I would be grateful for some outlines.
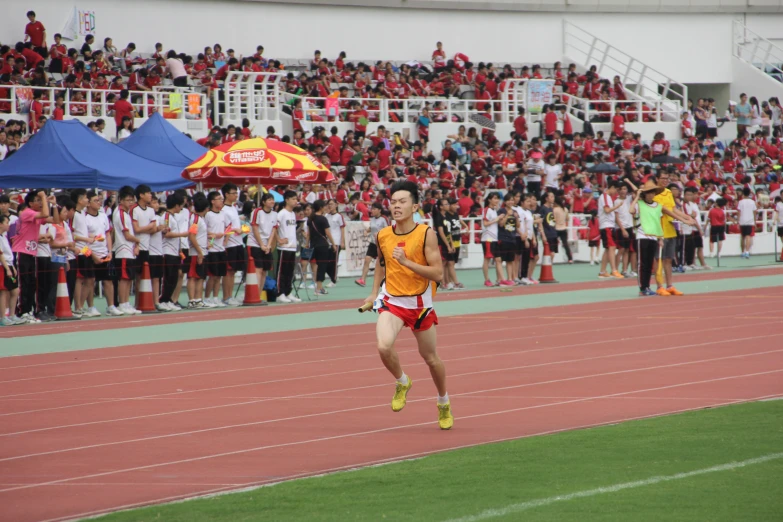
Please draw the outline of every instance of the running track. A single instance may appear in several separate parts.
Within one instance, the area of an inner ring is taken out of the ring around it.
[[[467,446],[718,405],[783,395],[783,346],[779,341],[781,314],[744,312],[753,308],[778,311],[783,300],[779,287],[666,299],[636,300],[444,318],[439,328],[440,352],[446,363],[456,423],[451,432],[437,430],[434,388],[409,333],[403,335],[398,346],[405,369],[415,382],[406,410],[394,415],[389,407],[393,386],[374,351],[374,325],[275,333],[250,342],[246,338],[215,338],[201,344],[179,342],[0,359],[0,520],[16,521],[67,520],[116,510],[407,458]]]

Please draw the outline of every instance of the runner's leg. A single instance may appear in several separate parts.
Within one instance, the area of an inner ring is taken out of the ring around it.
[[[380,357],[384,365],[396,379],[402,378],[403,373],[397,353],[394,347],[396,339],[404,324],[403,320],[389,312],[384,312],[379,314],[376,326],[377,345]]]
[[[417,340],[418,344],[419,353],[428,366],[434,383],[438,391],[439,397],[445,397],[447,392],[446,383],[446,372],[445,365],[439,357],[436,350],[437,341],[436,330],[435,326],[432,327],[425,331],[413,331],[414,335]],[[391,314],[382,314],[386,316]]]

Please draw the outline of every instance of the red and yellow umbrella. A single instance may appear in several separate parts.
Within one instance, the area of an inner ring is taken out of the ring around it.
[[[276,140],[255,138],[241,141],[227,143],[208,151],[184,170],[181,176],[194,182],[209,186],[221,185],[229,181],[239,185],[254,184],[298,184],[303,183],[322,184],[332,182],[335,178],[332,172],[306,151],[293,145]]]

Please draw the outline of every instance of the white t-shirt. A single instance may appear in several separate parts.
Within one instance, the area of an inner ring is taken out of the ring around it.
[[[608,213],[605,212],[605,207],[613,208],[614,204],[610,195],[603,193],[600,197],[598,203],[598,207],[599,229],[616,228],[615,216],[616,210]]]
[[[208,234],[219,234],[224,233],[229,226],[230,222],[227,216],[221,212],[215,212],[210,210],[206,213],[205,218]],[[226,237],[214,238],[208,242],[208,252],[225,252],[224,242]]]
[[[176,237],[172,238],[168,238],[164,236],[162,239],[162,250],[164,256],[178,256],[181,248],[181,238]],[[162,218],[162,224],[170,229],[169,232],[173,234],[177,234],[181,232],[177,218],[177,214],[171,214],[170,212],[166,212]]]
[[[484,226],[481,237],[481,242],[494,242],[498,241],[498,223],[496,222],[488,226]],[[488,207],[485,207],[483,215],[483,220],[488,221],[492,221],[498,218],[497,211]]]
[[[100,258],[104,258],[108,255],[107,236],[111,229],[108,219],[105,214],[99,212],[94,216],[88,213],[84,216],[86,223],[89,237],[103,237],[103,241],[96,240],[89,246],[90,250]]]
[[[39,226],[39,238],[42,236],[47,236],[51,239],[55,239],[56,231],[53,225],[48,223],[46,223]],[[49,243],[43,243],[39,241],[37,249],[36,257],[51,257],[51,248]]]
[[[175,216],[177,223],[177,230],[181,232],[187,231],[189,226],[190,222],[191,213],[189,209],[184,208],[179,212]],[[187,237],[182,237],[184,238],[180,238],[180,249],[188,249],[189,245],[189,241]]]
[[[7,154],[8,150],[7,145],[3,144],[0,144],[0,161],[4,160]]]
[[[66,238],[67,243],[73,242],[73,236],[71,228],[69,224],[66,222],[64,227]],[[66,248],[66,256],[67,260],[71,261],[76,259],[76,255],[71,248]]]
[[[698,222],[700,219],[699,205],[694,202],[687,202],[684,204],[683,211],[684,213],[691,216],[695,216],[695,218]],[[683,235],[691,235],[693,232],[701,230],[697,227],[695,227],[682,223],[681,226]]]
[[[776,204],[775,209],[777,213],[777,226],[779,227],[783,227],[783,203],[780,202]]]
[[[221,211],[221,213],[225,216],[226,220],[230,225],[234,233],[228,236],[228,241],[226,247],[229,248],[239,246],[239,247],[243,246],[241,230],[241,222],[237,208],[232,205],[225,205]]]
[[[529,182],[540,182],[542,177],[541,173],[545,171],[545,162],[542,160],[535,161],[533,160],[529,160],[526,165],[526,180]]]
[[[0,252],[2,252],[4,260],[10,265],[13,265],[15,260],[13,251],[10,245],[10,243],[7,237],[7,233],[2,233],[4,234],[0,234]],[[1,264],[0,268],[2,268]]]
[[[163,256],[163,231],[159,231],[152,234],[150,238],[149,250],[150,256]],[[164,224],[164,216],[160,215],[155,215],[155,222],[159,225]]]
[[[521,221],[520,231],[526,234],[527,239],[531,241],[534,237],[535,233],[534,227],[535,228],[534,218],[532,212],[527,209],[523,209],[520,215]]]
[[[74,236],[88,237],[88,232],[85,217],[84,211],[80,212],[76,211],[72,219],[72,232]],[[75,244],[76,249],[80,251],[86,246],[86,242],[82,241],[76,241]]]
[[[113,245],[114,257],[120,259],[134,259],[134,249],[135,243],[128,241],[125,237],[124,231],[128,231],[134,237],[132,222],[129,213],[118,207],[113,214],[113,222],[115,233],[115,239]]]
[[[139,227],[143,228],[147,226],[155,220],[155,213],[151,206],[148,206],[144,209],[138,205],[134,205],[130,210],[130,212],[132,219]],[[150,233],[140,233],[136,235],[140,241],[140,246],[139,244],[140,251],[149,251]]]
[[[197,214],[192,214],[188,226],[188,232],[193,224],[197,225],[196,241],[200,248],[203,255],[206,256],[207,252],[208,237],[207,236],[207,225],[205,219]],[[191,242],[189,240],[189,254],[191,257],[198,256],[198,252]]]
[[[283,245],[278,245],[278,250],[289,251],[296,251],[297,247],[296,224],[297,225],[295,212],[283,209],[278,214],[278,237],[282,239],[288,239],[287,244]]]
[[[623,200],[623,205],[621,206],[615,211],[617,217],[623,229],[633,228],[633,218],[630,212],[630,205],[633,199],[629,196]]]
[[[345,226],[345,222],[343,217],[339,212],[334,214],[327,214],[326,217],[329,222],[330,226],[330,231],[333,239],[336,245],[340,246],[342,239],[343,229]]]
[[[558,182],[558,178],[562,173],[562,165],[558,164],[552,165],[546,164],[544,168],[545,173],[546,177],[546,182],[544,186],[557,189],[559,186]]]
[[[755,225],[755,219],[757,207],[755,201],[749,198],[744,198],[737,204],[737,208],[739,216],[739,226],[751,226]]]
[[[267,212],[261,208],[254,209],[251,219],[251,227],[258,228],[261,239],[263,243],[268,244],[269,240],[274,229],[278,227],[278,213],[274,211]],[[249,247],[262,248],[262,245],[259,245],[255,238],[255,234],[251,231],[247,238],[247,244]]]

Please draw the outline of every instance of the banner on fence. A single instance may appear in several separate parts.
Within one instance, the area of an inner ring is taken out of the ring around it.
[[[544,105],[552,104],[553,100],[554,80],[531,80],[526,81],[527,87],[527,113],[532,114],[542,113]]]
[[[346,250],[345,251],[346,270],[351,274],[361,274],[361,272],[370,240],[370,233],[369,222],[353,221],[347,221],[344,229]]]
[[[33,98],[33,93],[31,88],[26,87],[24,88],[15,88],[17,107],[17,113],[22,114],[29,114]]]

